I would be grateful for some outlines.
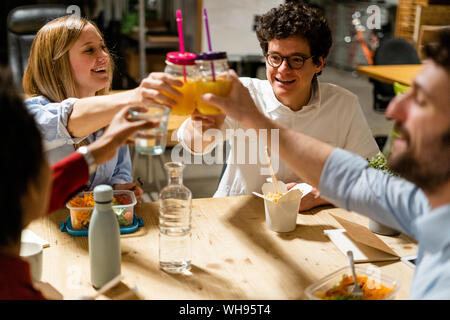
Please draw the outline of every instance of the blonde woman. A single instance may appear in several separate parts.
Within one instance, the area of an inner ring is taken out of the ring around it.
[[[180,81],[163,73],[152,73],[134,89],[108,95],[113,72],[113,62],[100,31],[94,23],[82,17],[71,15],[55,19],[43,26],[37,34],[31,48],[29,61],[23,77],[24,92],[30,97],[24,103],[37,122],[42,133],[44,141],[44,147],[48,160],[52,164],[70,154],[82,144],[90,143],[99,138],[116,113],[126,106],[146,106],[152,103],[159,103],[172,106],[175,102],[160,92],[164,91],[176,96],[182,95],[171,86],[182,86]],[[89,189],[101,184],[110,184],[116,189],[132,189],[140,200],[143,191],[134,184],[131,174],[131,162],[128,146],[122,146],[112,160],[98,167],[95,173],[90,176]]]

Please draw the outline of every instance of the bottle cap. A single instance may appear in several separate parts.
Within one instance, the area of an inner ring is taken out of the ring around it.
[[[199,54],[196,57],[197,60],[216,60],[227,59],[227,55],[226,52],[203,52]]]
[[[183,53],[179,52],[168,52],[166,56],[166,61],[178,65],[195,65],[195,62],[196,56],[194,53],[188,52]]]
[[[105,203],[112,202],[113,196],[113,190],[111,186],[107,185],[99,185],[95,187],[93,192],[94,196],[94,201],[97,203]]]

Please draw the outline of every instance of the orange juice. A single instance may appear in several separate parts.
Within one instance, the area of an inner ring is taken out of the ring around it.
[[[183,87],[173,87],[184,95],[181,98],[175,97],[165,92],[163,93],[178,103],[172,108],[171,113],[177,115],[188,115],[193,113],[196,107],[195,90],[196,82],[190,79],[187,79],[187,82],[183,83]],[[183,78],[179,78],[179,80],[183,81]]]
[[[208,78],[197,81],[196,86],[197,108],[198,111],[203,114],[218,114],[222,113],[221,110],[214,106],[205,103],[201,101],[200,96],[207,93],[212,93],[219,96],[226,97],[229,93],[231,89],[231,80],[224,77],[217,77],[215,82],[212,78]]]
[[[179,79],[183,82],[183,87],[173,87],[184,95],[182,98],[174,97],[168,93],[164,92],[165,95],[176,101],[176,105],[172,109],[172,114],[181,115],[188,115],[193,113],[196,107],[195,98],[195,82],[198,77],[198,68],[195,63],[196,54],[188,52],[170,52],[166,54],[166,65],[164,72]]]
[[[199,79],[196,86],[197,108],[198,111],[203,114],[218,114],[222,113],[220,109],[216,108],[215,106],[209,105],[201,101],[200,96],[204,94],[209,93],[224,97],[228,95],[231,89],[231,81],[227,76],[226,72],[228,71],[227,57],[226,52],[204,52],[197,55],[196,62],[199,72]]]

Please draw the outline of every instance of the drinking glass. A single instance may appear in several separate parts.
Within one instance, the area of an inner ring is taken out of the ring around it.
[[[133,118],[140,119],[150,119],[159,122],[159,126],[150,129],[138,131],[134,139],[135,145],[135,149],[138,153],[146,155],[159,155],[165,152],[167,137],[167,131],[170,108],[166,106],[156,104],[149,106],[147,112],[141,112],[131,109],[130,112]]]

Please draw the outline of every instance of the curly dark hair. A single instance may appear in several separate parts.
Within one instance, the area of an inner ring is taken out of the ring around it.
[[[23,218],[22,197],[27,191],[29,182],[37,182],[44,159],[41,134],[36,124],[34,119],[28,112],[21,97],[13,84],[13,79],[10,69],[0,66],[0,110],[2,117],[6,120],[2,128],[2,147],[4,151],[0,159],[0,168],[3,168],[2,177],[3,181],[0,185],[0,201],[2,204],[2,221],[0,224],[0,246],[15,244],[19,241],[23,224]],[[43,201],[48,201],[48,199],[43,199]]]
[[[298,3],[294,2],[288,2],[270,10],[266,13],[256,18],[256,33],[264,55],[268,53],[268,42],[274,39],[283,39],[297,35],[303,37],[308,41],[313,59],[313,63],[320,64],[319,57],[327,58],[332,42],[332,37],[330,28],[328,22],[319,9],[310,6],[302,2]]]
[[[445,68],[450,72],[450,27],[446,27],[438,32],[436,41],[431,42],[424,46],[424,51],[425,56],[433,60],[437,64]]]

